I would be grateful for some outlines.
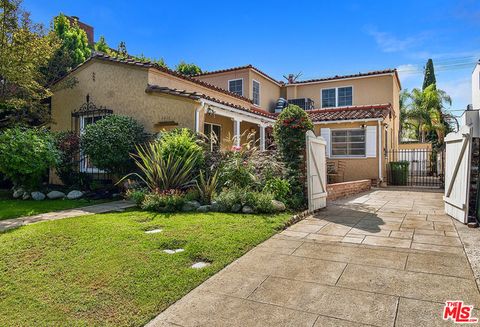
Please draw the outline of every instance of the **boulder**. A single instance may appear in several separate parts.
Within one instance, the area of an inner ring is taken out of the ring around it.
[[[185,202],[185,203],[182,207],[182,211],[187,212],[189,212],[197,210],[201,205],[198,201],[192,200],[194,201],[189,201]]]
[[[218,212],[222,210],[221,205],[216,201],[212,201],[211,206],[211,210],[215,212]]]
[[[211,211],[212,208],[211,205],[201,205],[203,206],[199,206],[196,210],[198,212],[207,212]]]
[[[22,197],[23,200],[27,200],[30,199],[30,194],[27,192],[25,192]]]
[[[250,214],[254,213],[254,211],[252,207],[248,206],[244,206],[242,209],[242,212],[246,214]]]
[[[44,200],[46,196],[45,195],[45,194],[41,192],[36,191],[31,193],[31,196],[33,200],[40,201]]]
[[[242,210],[242,206],[239,204],[234,204],[231,209],[232,212],[237,213],[241,211]]]
[[[274,210],[278,212],[283,211],[287,210],[286,209],[286,207],[284,203],[280,201],[274,200],[272,200],[272,204],[274,208]]]
[[[13,193],[13,198],[17,199],[22,197],[23,196],[25,192],[22,188],[17,188],[19,189],[15,189]]]
[[[83,197],[84,193],[80,191],[76,190],[72,190],[67,194],[67,198],[71,200],[79,199],[79,198]]]
[[[49,198],[47,199],[51,199],[51,200],[64,198],[66,196],[65,193],[58,191],[52,191],[45,195]]]

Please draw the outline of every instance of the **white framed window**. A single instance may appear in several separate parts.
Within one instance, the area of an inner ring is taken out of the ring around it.
[[[365,129],[339,129],[331,130],[331,157],[366,157],[366,136]]]
[[[229,91],[238,95],[243,96],[243,78],[239,79],[228,80],[228,89]]]
[[[93,173],[105,173],[105,171],[100,169],[99,169],[92,164],[89,159],[88,156],[84,155],[83,151],[80,147],[80,172]],[[106,116],[103,115],[99,115],[95,116],[81,116],[80,119],[80,134],[81,136],[84,132],[87,125],[93,124],[102,119]]]
[[[210,148],[210,151],[216,151],[220,150],[221,140],[221,126],[216,124],[208,123],[204,123],[204,133],[208,140]]]
[[[344,86],[346,87],[331,88],[321,89],[321,107],[324,108],[342,107],[349,106],[353,106],[353,86]]]
[[[254,104],[258,106],[260,106],[260,84],[258,81],[254,80],[252,80],[252,99]]]

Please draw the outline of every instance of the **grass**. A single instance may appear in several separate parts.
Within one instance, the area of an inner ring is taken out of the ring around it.
[[[0,191],[0,220],[15,218],[23,216],[29,216],[54,211],[75,208],[100,203],[106,201],[90,200],[85,199],[71,200],[65,199],[37,201],[33,200],[19,200],[11,198],[11,192],[4,191]]]
[[[34,224],[0,234],[0,326],[142,326],[155,316],[209,277],[262,241],[274,234],[290,218],[289,214],[270,216],[215,213],[204,213],[155,214],[134,210],[123,212],[79,217]],[[209,267],[198,270],[189,267],[199,260],[211,262]],[[171,255],[164,253],[163,249],[174,249],[180,247],[186,251]],[[162,228],[162,233],[145,234],[146,230]]]

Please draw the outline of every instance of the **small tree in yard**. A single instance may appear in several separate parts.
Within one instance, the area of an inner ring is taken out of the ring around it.
[[[124,173],[131,169],[133,163],[130,157],[130,153],[135,151],[135,145],[145,142],[146,136],[143,126],[131,117],[115,115],[109,115],[93,124],[86,126],[85,131],[81,138],[81,146],[84,152],[89,158],[94,166],[100,169],[116,174]]]
[[[305,175],[304,166],[306,144],[305,133],[309,130],[313,129],[313,124],[305,111],[299,107],[294,105],[290,105],[279,114],[274,127],[274,137],[282,158],[287,168],[287,174],[291,187],[291,193],[289,206],[296,208],[303,206],[305,201],[304,192]]]
[[[42,176],[46,174],[48,169],[55,166],[59,158],[59,153],[55,146],[55,142],[53,137],[49,131],[45,129],[31,129],[17,127],[6,130],[0,134],[0,172],[13,182],[16,187],[24,187],[28,190],[32,190],[40,185]]]

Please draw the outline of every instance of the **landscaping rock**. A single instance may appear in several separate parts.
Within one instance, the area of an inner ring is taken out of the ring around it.
[[[67,194],[67,198],[71,200],[79,199],[79,198],[83,197],[84,193],[80,191],[76,190],[72,190]]]
[[[274,210],[278,212],[283,211],[287,210],[286,209],[286,207],[284,203],[280,201],[274,200],[272,200],[272,204],[274,208]]]
[[[194,201],[188,201],[183,205],[182,210],[182,211],[187,212],[189,212],[197,210],[201,205],[198,201],[192,200]]]
[[[212,201],[211,206],[211,210],[215,212],[217,212],[221,211],[221,207],[219,203],[215,201]]]
[[[162,251],[168,254],[173,254],[185,251],[184,249],[180,248],[178,249],[173,250],[169,249],[168,249]]]
[[[41,201],[45,199],[45,197],[46,197],[44,193],[40,192],[36,191],[38,192],[32,192],[31,195],[32,199],[37,201]]]
[[[27,192],[25,192],[22,197],[23,200],[27,200],[30,199],[30,194]]]
[[[198,262],[194,264],[190,267],[196,269],[201,269],[210,265],[210,263],[206,262]]]
[[[55,199],[61,199],[65,197],[66,196],[65,193],[58,191],[52,191],[47,194],[48,199],[54,200]]]
[[[146,234],[152,234],[159,233],[163,231],[162,229],[155,229],[151,230],[145,231]]]
[[[242,210],[242,206],[240,204],[236,204],[232,206],[231,210],[232,212],[237,213],[241,211]]]
[[[25,191],[21,188],[14,190],[13,194],[13,198],[17,199],[22,197],[24,195]]]
[[[212,206],[210,205],[204,205],[199,207],[195,210],[198,212],[208,212],[212,210]]]
[[[254,211],[252,207],[248,206],[244,206],[242,209],[242,212],[246,214],[250,214],[254,213]]]

